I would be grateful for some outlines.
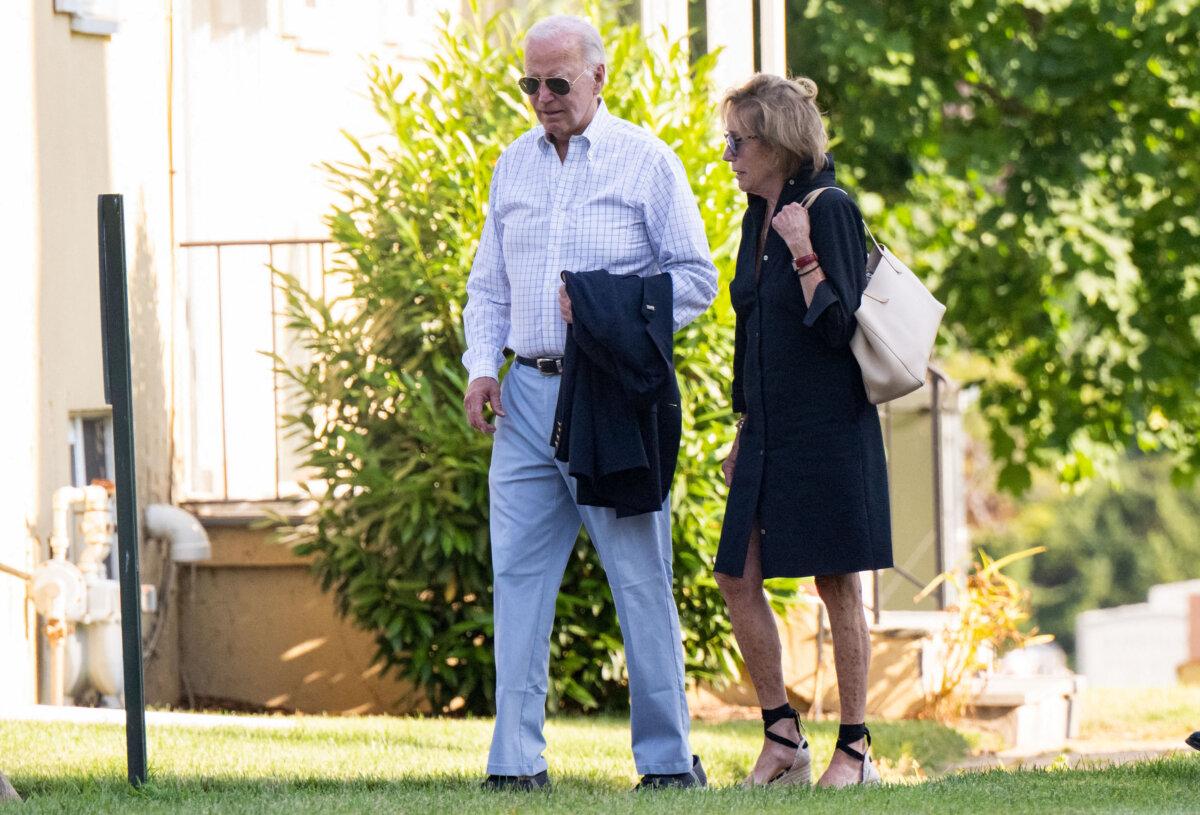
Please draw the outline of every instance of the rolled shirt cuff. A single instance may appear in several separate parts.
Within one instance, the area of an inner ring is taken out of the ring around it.
[[[817,320],[828,307],[839,302],[828,280],[822,280],[814,291],[813,298],[802,321],[804,326],[812,328]]]

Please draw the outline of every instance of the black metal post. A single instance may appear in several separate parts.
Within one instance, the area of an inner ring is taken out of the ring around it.
[[[98,207],[100,284],[105,397],[113,412],[119,575],[122,624],[128,779],[132,785],[139,786],[147,780],[147,762],[140,598],[139,543],[135,470],[135,456],[123,204],[122,195],[99,195]]]

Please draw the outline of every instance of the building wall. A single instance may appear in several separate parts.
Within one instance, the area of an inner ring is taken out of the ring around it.
[[[321,237],[336,197],[321,163],[353,160],[357,155],[342,130],[368,141],[382,126],[367,97],[366,58],[378,54],[415,84],[421,59],[429,52],[442,11],[457,13],[462,0],[426,0],[416,3],[370,0],[354,4],[251,0],[192,0],[181,4],[176,37],[177,68],[175,129],[177,178],[177,237],[181,243]],[[320,268],[311,251],[287,246],[271,257],[264,246],[222,248],[202,246],[180,249],[178,267],[178,312],[180,344],[176,382],[179,455],[176,482],[181,495],[198,500],[275,498],[277,396],[269,359],[261,353],[283,338],[279,320],[273,321],[268,259],[296,274]],[[291,472],[292,457],[281,451],[282,469]]]
[[[36,437],[38,470],[35,512],[38,537],[46,541],[50,530],[50,498],[58,487],[72,483],[66,431],[73,412],[107,412],[104,401],[96,238],[96,197],[105,192],[124,195],[132,365],[136,431],[138,506],[170,499],[170,443],[168,415],[170,280],[172,257],[166,127],[167,89],[167,4],[127,4],[119,31],[111,36],[90,36],[71,31],[71,17],[54,11],[52,2],[35,2],[34,9],[34,87],[37,179],[34,202],[37,219],[37,369]],[[168,648],[163,659],[147,667],[150,698],[175,696]],[[158,566],[150,551],[143,572],[153,580]]]
[[[309,570],[309,564],[272,541],[270,533],[237,526],[209,527],[214,552],[212,560],[187,567],[181,575],[177,597],[182,611],[180,637],[183,704],[238,709],[367,714],[419,712],[427,708],[411,686],[381,673],[372,663],[376,647],[371,634],[356,628],[336,614],[332,597],[322,590]]]
[[[162,320],[168,309],[160,291],[161,258],[171,256],[166,220],[168,211],[163,124],[166,95],[159,78],[164,55],[163,4],[130,4],[121,37],[88,36],[70,31],[71,16],[57,13],[48,0],[23,0],[0,11],[0,64],[5,72],[3,145],[7,152],[4,212],[6,255],[4,341],[12,365],[4,408],[15,451],[7,460],[8,483],[0,509],[5,559],[29,562],[43,557],[51,526],[50,498],[55,488],[71,483],[67,436],[72,412],[106,411],[102,390],[95,201],[99,194],[117,192],[126,195],[134,379],[138,384],[139,499],[163,500],[169,485],[166,409],[166,358]],[[8,673],[23,689],[33,687],[32,658]],[[28,615],[6,602],[2,611],[6,625]],[[19,583],[0,592],[22,595]],[[14,642],[0,643],[8,660]]]
[[[0,478],[0,563],[27,572],[32,566],[34,543],[28,525],[35,521],[36,485],[37,388],[39,369],[37,358],[37,243],[29,239],[40,227],[36,210],[28,204],[36,194],[37,166],[25,158],[35,154],[34,99],[32,80],[34,59],[32,9],[21,3],[0,28],[0,98],[0,147],[9,158],[0,164],[0,238],[5,248],[5,292],[7,312],[0,324],[0,345],[6,353],[8,392],[0,402],[0,426],[4,426],[8,440],[4,473]],[[0,703],[25,704],[33,701],[36,694],[36,652],[24,580],[0,572],[0,657],[6,666],[0,673]]]

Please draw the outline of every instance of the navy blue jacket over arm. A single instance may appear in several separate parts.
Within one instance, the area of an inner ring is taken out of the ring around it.
[[[673,365],[673,292],[669,274],[646,277],[591,271],[564,274],[566,289],[572,303],[573,323],[568,329],[553,435],[556,459],[568,464],[568,473],[576,479],[578,503],[613,508],[620,518],[660,510],[669,491],[677,460],[681,431],[680,396]]]

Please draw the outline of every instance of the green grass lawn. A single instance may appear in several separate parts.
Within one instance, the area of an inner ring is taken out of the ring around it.
[[[956,761],[970,748],[966,739],[952,730],[922,721],[876,725],[876,752],[892,785],[877,789],[834,792],[796,789],[743,791],[732,787],[746,772],[760,742],[760,729],[753,721],[696,726],[692,745],[703,756],[714,790],[633,795],[628,791],[636,779],[629,752],[628,726],[620,720],[557,720],[548,725],[548,753],[555,785],[553,792],[488,794],[478,790],[491,726],[488,720],[457,721],[386,718],[338,719],[313,717],[290,720],[296,725],[285,730],[207,729],[156,726],[150,730],[151,784],[135,792],[124,783],[124,730],[114,726],[0,722],[0,764],[26,799],[22,812],[314,812],[379,813],[602,812],[756,812],[851,813],[1200,812],[1200,758],[1184,757],[1118,769],[970,774],[922,782],[923,777]],[[819,766],[828,758],[836,728],[832,723],[814,726],[811,738]]]

